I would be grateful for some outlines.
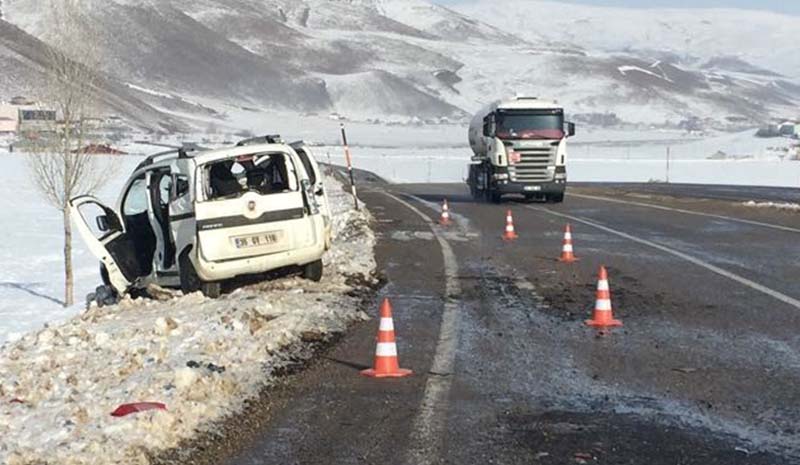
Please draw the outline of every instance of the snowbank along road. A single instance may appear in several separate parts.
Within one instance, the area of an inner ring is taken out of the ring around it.
[[[221,420],[236,416],[283,372],[313,355],[313,350],[336,337],[354,322],[369,317],[359,310],[374,284],[373,236],[367,211],[354,212],[351,201],[335,180],[326,180],[334,222],[334,245],[325,257],[325,275],[319,284],[291,276],[242,287],[219,299],[208,299],[197,293],[177,298],[164,290],[163,300],[124,299],[118,306],[94,307],[67,322],[32,333],[0,348],[0,463],[12,465],[43,463],[76,464],[145,464],[166,449],[183,449],[182,442],[193,441],[200,432],[218,437]],[[159,402],[167,408],[117,417],[110,416],[118,405],[141,402]]]
[[[358,325],[320,361],[289,380],[273,399],[273,406],[259,429],[213,460],[234,464],[287,463],[463,463],[546,464],[603,463],[704,464],[795,464],[800,460],[800,394],[795,387],[800,380],[799,287],[793,277],[800,222],[793,212],[747,208],[741,201],[752,199],[710,200],[699,186],[695,196],[673,197],[624,187],[583,186],[572,191],[563,205],[511,202],[500,206],[473,202],[461,185],[385,185],[374,179],[360,191],[375,217],[377,263],[387,282],[380,295],[393,299],[401,365],[415,370],[415,377],[387,381],[361,378],[357,370],[370,365],[374,346],[375,322]],[[602,334],[582,324],[593,310],[598,267],[608,266],[615,314],[626,326]],[[564,226],[572,224],[578,263],[558,263]],[[513,211],[519,240],[509,244],[501,239],[507,208]],[[439,203],[447,197],[454,223],[447,227],[438,225]]]

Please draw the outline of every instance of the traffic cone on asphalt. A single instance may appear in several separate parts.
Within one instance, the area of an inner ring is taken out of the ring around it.
[[[392,314],[392,308],[389,299],[387,298],[383,300],[380,309],[380,322],[373,368],[361,371],[362,375],[370,377],[381,378],[389,377],[394,378],[409,376],[413,373],[411,370],[400,368],[397,353]]]
[[[449,205],[447,199],[444,199],[443,201],[441,214],[440,221],[439,220],[440,225],[446,226],[451,224],[449,209]]]
[[[613,318],[613,314],[607,272],[605,267],[601,266],[597,285],[596,302],[592,320],[586,320],[586,325],[601,328],[622,326],[622,322]]]
[[[517,239],[518,235],[516,234],[511,210],[507,210],[505,231],[502,237],[504,240],[509,241]]]
[[[572,235],[571,228],[569,224],[567,224],[565,230],[562,249],[562,253],[559,261],[567,263],[571,263],[577,261],[578,259],[574,254],[572,239]]]

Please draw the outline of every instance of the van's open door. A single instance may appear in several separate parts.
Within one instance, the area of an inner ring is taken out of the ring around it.
[[[289,144],[298,155],[306,171],[313,188],[313,194],[322,211],[324,222],[324,228],[326,240],[326,250],[330,248],[332,237],[332,218],[328,198],[324,188],[324,179],[322,171],[310,147],[303,141],[298,141]]]
[[[89,196],[78,196],[69,201],[70,211],[79,232],[90,251],[96,256],[106,268],[111,285],[120,295],[124,294],[132,283],[138,278],[139,268],[133,241],[126,236],[124,228],[118,214],[112,209],[99,202],[96,198]]]

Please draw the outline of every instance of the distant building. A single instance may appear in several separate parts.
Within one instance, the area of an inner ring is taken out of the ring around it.
[[[0,134],[5,135],[14,135],[18,130],[18,108],[12,105],[6,104],[0,104]]]
[[[15,119],[0,116],[0,136],[5,135],[15,135],[17,131],[17,120]]]
[[[20,107],[19,112],[19,122],[18,129],[19,133],[29,135],[40,133],[46,133],[55,131],[57,122],[57,115],[55,111],[51,110],[40,109],[35,107]]]

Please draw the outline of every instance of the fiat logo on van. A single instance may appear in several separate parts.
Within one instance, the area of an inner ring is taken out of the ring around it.
[[[248,202],[247,207],[249,211],[255,211],[256,206],[256,202],[252,200]]]

